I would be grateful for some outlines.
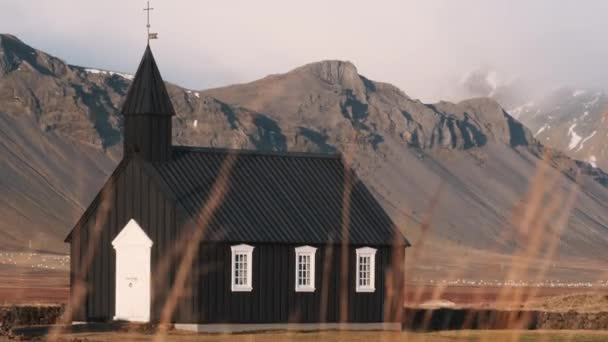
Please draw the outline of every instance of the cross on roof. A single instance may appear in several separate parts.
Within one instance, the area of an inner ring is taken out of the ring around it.
[[[150,33],[150,11],[154,9],[150,7],[150,3],[151,2],[147,1],[147,7],[143,9],[143,10],[147,12],[147,26],[146,24],[147,30],[147,34],[148,44],[151,39],[157,39],[157,33]]]

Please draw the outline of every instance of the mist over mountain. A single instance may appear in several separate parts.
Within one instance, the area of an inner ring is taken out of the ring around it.
[[[577,161],[556,150],[543,146],[546,140],[533,125],[531,131],[501,107],[499,101],[515,101],[519,94],[510,94],[485,74],[474,75],[469,88],[504,100],[477,98],[456,103],[446,102],[427,104],[414,100],[395,86],[365,78],[351,62],[331,60],[308,64],[284,74],[272,75],[250,83],[198,91],[167,84],[177,114],[173,122],[173,144],[283,151],[340,152],[350,159],[356,171],[414,244],[421,235],[420,225],[432,208],[431,236],[433,242],[463,250],[486,250],[509,254],[522,247],[513,218],[528,193],[542,163],[549,165],[548,173],[557,179],[552,191],[553,196],[567,195],[576,180],[580,185],[575,205],[559,244],[559,258],[588,258],[608,260],[608,175],[589,163]],[[120,159],[122,146],[120,106],[132,78],[128,74],[71,65],[27,45],[14,36],[0,35],[0,178],[0,233],[1,249],[20,249],[30,245],[34,248],[59,252],[68,250],[62,240]],[[584,138],[582,122],[571,130]],[[525,122],[532,122],[531,116],[523,112],[518,115]]]
[[[547,91],[542,91],[530,89],[526,82],[517,79],[505,80],[495,71],[485,68],[474,70],[463,77],[460,87],[464,96],[489,97],[494,99],[498,102],[512,115],[527,126],[533,133],[535,137],[545,145],[563,151],[572,158],[586,161],[592,165],[608,170],[608,145],[606,141],[608,137],[608,98],[605,90],[598,88],[591,88],[563,86]]]

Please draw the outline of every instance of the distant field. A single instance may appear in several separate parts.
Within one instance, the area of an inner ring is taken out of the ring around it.
[[[604,287],[595,289],[583,288],[511,288],[487,286],[433,286],[408,284],[406,291],[406,298],[405,305],[414,307],[433,302],[452,304],[458,307],[472,307],[506,309],[540,309],[544,310],[559,309],[570,309],[581,310],[590,305],[590,300],[604,311],[608,311],[608,289]],[[69,296],[69,272],[64,264],[41,268],[36,266],[41,261],[36,258],[32,265],[22,265],[0,264],[0,304],[37,304],[66,303]],[[517,295],[518,301],[514,303],[513,298]],[[569,297],[578,296],[575,300]]]
[[[67,302],[69,290],[69,260],[66,256],[45,254],[0,252],[0,304],[38,304],[61,303]]]
[[[548,311],[608,311],[608,287],[531,287],[521,286],[517,287],[458,285],[437,281],[435,285],[407,284],[405,306],[415,307],[427,305],[445,305],[459,307],[489,308],[502,310],[507,309],[526,309]],[[59,304],[68,302],[69,290],[69,258],[63,255],[9,252],[0,252],[0,304]]]

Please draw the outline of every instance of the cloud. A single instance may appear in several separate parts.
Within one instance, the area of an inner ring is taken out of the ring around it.
[[[606,1],[500,0],[491,1],[475,0],[374,1],[318,0],[297,1],[274,0],[246,1],[152,0],[152,30],[159,33],[160,40],[153,42],[153,49],[166,79],[196,89],[249,81],[273,73],[284,72],[303,64],[324,59],[341,59],[353,61],[362,74],[370,78],[395,84],[411,96],[433,101],[454,95],[452,89],[464,73],[481,66],[490,67],[507,77],[523,77],[542,88],[567,84],[606,87],[608,51],[604,18],[608,5]],[[128,72],[135,70],[145,44],[145,1],[106,0],[102,2],[57,0],[50,1],[20,0],[0,3],[0,31],[15,34],[31,45],[54,54],[71,63]]]

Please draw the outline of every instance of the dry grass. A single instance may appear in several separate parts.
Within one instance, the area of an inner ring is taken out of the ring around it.
[[[608,332],[555,331],[535,331],[527,332],[506,330],[500,331],[466,331],[456,331],[425,333],[401,332],[364,332],[332,331],[307,333],[291,332],[274,332],[251,334],[223,335],[198,334],[175,331],[170,331],[165,337],[165,341],[188,341],[219,342],[229,341],[240,342],[269,342],[286,341],[301,342],[305,341],[334,342],[405,341],[421,342],[426,341],[540,341],[569,341],[573,342],[584,341],[608,341]],[[59,340],[72,340],[76,339],[92,341],[111,341],[115,340],[128,341],[145,341],[152,340],[155,336],[149,335],[124,332],[126,333],[94,333],[64,334],[59,336]]]
[[[566,312],[571,311],[593,313],[608,311],[608,294],[588,293],[583,294],[573,294],[557,296],[535,300],[527,302],[524,306],[526,309],[533,310],[557,312]]]
[[[537,163],[537,170],[526,195],[514,207],[509,220],[500,232],[495,246],[488,246],[485,253],[496,254],[500,253],[503,242],[516,241],[516,248],[501,264],[500,277],[493,278],[502,283],[514,285],[498,287],[494,302],[517,308],[523,308],[531,300],[542,296],[543,288],[528,285],[543,282],[552,276],[554,266],[559,260],[557,251],[564,231],[567,227],[570,214],[579,192],[578,178],[562,189],[558,185],[562,175],[549,166],[549,157],[545,161]],[[424,258],[434,254],[443,254],[444,249],[432,249],[425,245],[429,230],[433,227],[433,215],[427,215],[420,225],[419,239],[415,241],[408,257],[408,274],[416,276],[411,270]],[[485,264],[477,253],[471,253],[458,258],[453,258],[448,274],[448,280],[468,278],[470,269],[478,269]],[[436,301],[445,299],[444,295],[449,287],[449,283],[436,283],[430,296],[425,300]],[[416,294],[409,299],[412,303],[424,303],[423,297],[429,289],[422,284],[413,286],[408,292]],[[471,297],[469,301],[475,303],[484,302],[484,286],[469,287]],[[606,275],[605,267],[601,266],[595,272],[596,279],[603,279]],[[428,205],[430,214],[437,205],[438,199],[434,198]],[[508,326],[519,326],[518,318],[514,317],[508,322]],[[425,319],[424,327],[430,323],[430,316]],[[489,274],[496,274],[490,270]]]
[[[0,265],[0,305],[12,305],[17,304],[32,305],[39,304],[44,305],[51,304],[66,303],[69,295],[69,272],[66,270],[33,268],[28,265],[23,266],[19,265]]]

